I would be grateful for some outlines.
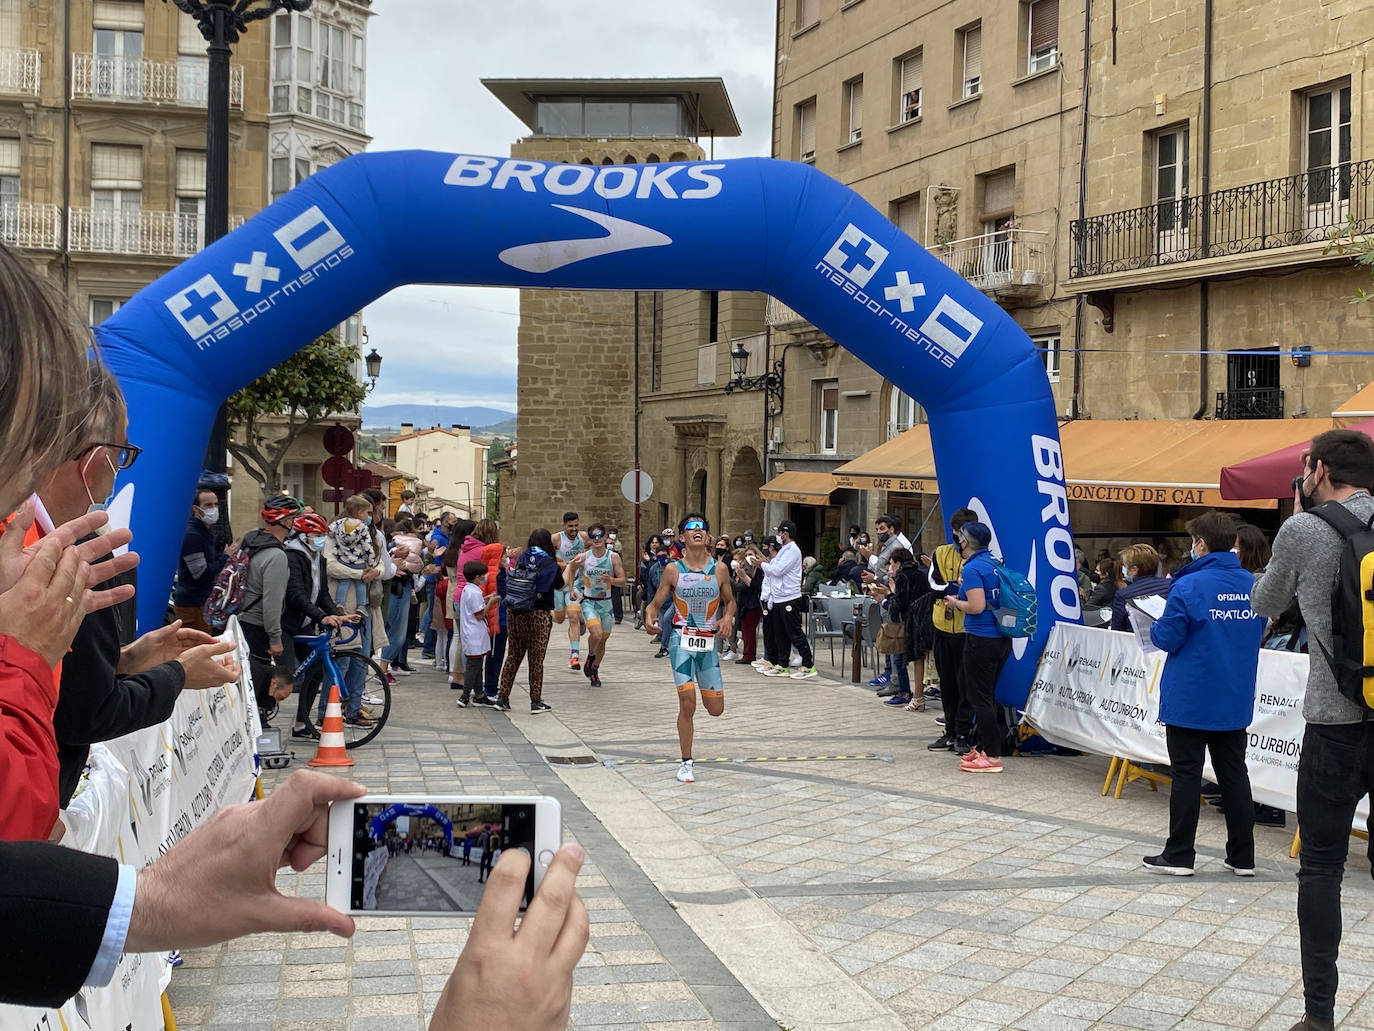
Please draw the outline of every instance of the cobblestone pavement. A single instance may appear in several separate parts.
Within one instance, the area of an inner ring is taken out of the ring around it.
[[[552,793],[564,803],[565,833],[589,852],[579,886],[592,914],[592,942],[577,972],[572,1027],[686,1031],[805,1028],[1073,1031],[1084,1028],[1204,1031],[1239,1028],[1285,1031],[1302,1012],[1290,827],[1256,829],[1259,876],[1248,881],[1231,877],[1221,865],[1224,829],[1219,815],[1202,813],[1197,877],[1161,879],[1140,870],[1139,857],[1158,851],[1167,820],[1166,794],[1134,782],[1121,800],[1101,797],[1105,758],[1016,758],[999,778],[962,775],[952,754],[927,752],[938,704],[918,714],[887,708],[863,688],[824,679],[799,682],[760,677],[743,665],[726,670],[726,714],[716,720],[697,710],[697,784],[676,783],[675,697],[666,661],[626,623],[612,639],[600,690],[564,668],[567,647],[555,636],[544,682],[553,714],[531,717],[513,696],[514,712],[456,708],[443,676],[429,672],[399,681],[391,722],[375,742],[355,752],[352,776],[379,792]],[[468,920],[363,918],[351,943],[321,935],[266,935],[188,954],[168,993],[181,1028],[365,1029],[422,1028],[466,938]],[[1374,891],[1357,841],[1346,884],[1338,1021],[1343,1028],[1374,1028]],[[321,866],[280,877],[282,891],[322,896],[324,874]]]

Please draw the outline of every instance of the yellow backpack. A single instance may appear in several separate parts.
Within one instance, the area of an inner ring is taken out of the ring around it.
[[[957,581],[961,575],[963,559],[958,548],[952,544],[945,544],[935,550],[933,557],[937,580],[948,584]],[[932,610],[933,623],[936,629],[946,633],[959,634],[964,632],[964,614],[956,609],[948,609],[938,598]]]

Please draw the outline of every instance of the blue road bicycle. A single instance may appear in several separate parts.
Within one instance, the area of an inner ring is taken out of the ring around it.
[[[294,680],[296,690],[302,690],[307,674],[316,663],[323,663],[323,677],[319,691],[326,696],[331,684],[337,684],[344,712],[348,711],[348,688],[338,666],[340,659],[364,663],[362,713],[368,717],[356,723],[344,722],[345,746],[350,749],[365,745],[379,734],[389,718],[392,702],[391,687],[379,665],[369,657],[353,652],[336,650],[359,637],[360,629],[356,624],[348,624],[336,630],[325,630],[322,634],[297,636],[294,640],[311,648],[296,670]],[[318,708],[318,698],[311,702],[312,715]]]

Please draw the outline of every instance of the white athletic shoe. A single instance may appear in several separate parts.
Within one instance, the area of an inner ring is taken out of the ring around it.
[[[763,675],[773,677],[790,677],[789,670],[785,667],[779,665],[777,666],[771,666],[761,671]]]
[[[751,665],[755,670],[761,672],[770,668],[772,664],[767,659],[756,659]]]
[[[694,779],[693,761],[689,759],[681,762],[677,775],[677,781],[684,783],[694,783]]]
[[[372,693],[364,693],[362,697],[362,703],[366,705],[381,705],[384,701],[383,695]]]
[[[736,658],[734,650],[730,650],[720,654],[720,661],[732,661]]]

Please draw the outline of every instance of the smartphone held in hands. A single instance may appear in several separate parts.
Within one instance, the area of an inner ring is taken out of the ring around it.
[[[561,806],[555,798],[540,796],[440,795],[368,795],[330,805],[325,903],[336,910],[354,915],[418,916],[435,914],[469,916],[476,912],[491,871],[504,849],[523,848],[532,858],[521,911],[532,898],[561,843]]]

